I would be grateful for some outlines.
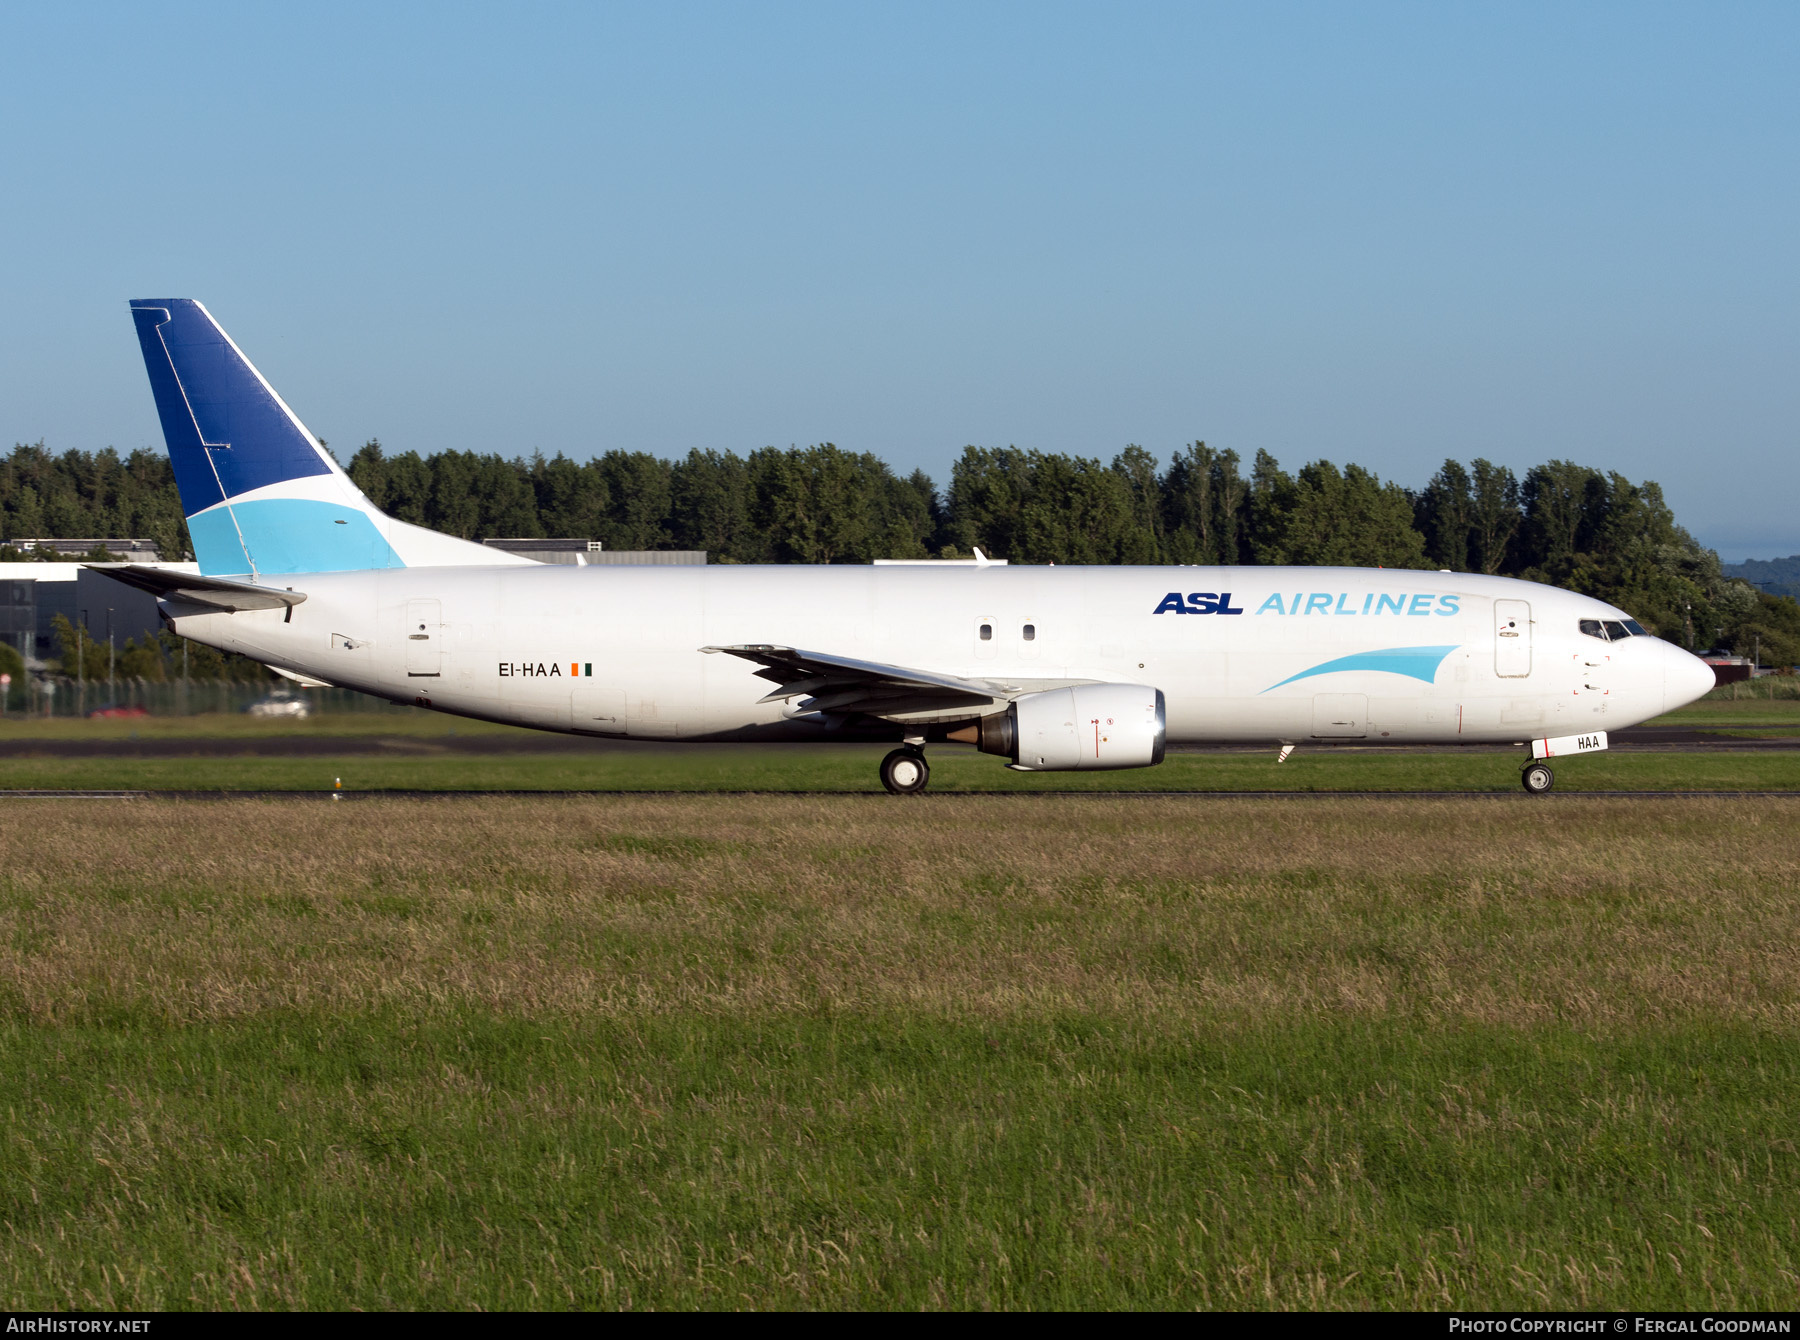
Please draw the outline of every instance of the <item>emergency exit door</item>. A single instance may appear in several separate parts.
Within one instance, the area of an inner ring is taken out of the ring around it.
[[[409,678],[441,676],[442,631],[440,601],[433,599],[415,599],[407,601],[403,628],[406,672]]]
[[[1531,671],[1531,620],[1529,603],[1521,600],[1497,600],[1494,605],[1495,629],[1495,673],[1501,677],[1527,677]]]

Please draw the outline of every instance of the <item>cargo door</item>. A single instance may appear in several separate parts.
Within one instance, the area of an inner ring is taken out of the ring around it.
[[[437,599],[413,599],[406,602],[404,630],[406,674],[409,678],[440,677],[443,639],[440,604]]]
[[[1357,738],[1367,735],[1367,695],[1336,693],[1314,695],[1314,722],[1312,734],[1316,738]]]
[[[1532,659],[1530,606],[1527,601],[1505,599],[1494,601],[1495,630],[1495,668],[1497,676],[1513,678],[1530,676]]]

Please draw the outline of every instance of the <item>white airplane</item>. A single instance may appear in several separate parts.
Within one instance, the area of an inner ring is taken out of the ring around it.
[[[1552,787],[1551,758],[1607,748],[1608,732],[1683,706],[1713,687],[1713,670],[1602,601],[1525,581],[1449,572],[1325,568],[1057,567],[933,563],[865,566],[570,566],[541,564],[392,519],[365,497],[197,300],[133,300],[131,305],[201,576],[136,564],[106,574],[156,594],[164,619],[180,636],[252,658],[304,685],[332,685],[465,716],[597,737],[703,742],[894,741],[880,778],[897,795],[925,789],[927,743],[962,741],[1026,771],[1134,768],[1160,764],[1167,744],[1264,744],[1282,751],[1311,741],[1358,739],[1396,744],[1514,743],[1531,748],[1521,777],[1528,792]]]

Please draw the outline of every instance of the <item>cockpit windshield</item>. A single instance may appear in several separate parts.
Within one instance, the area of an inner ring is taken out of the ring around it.
[[[1579,621],[1580,633],[1605,641],[1621,641],[1634,636],[1651,636],[1637,621],[1628,618],[1623,620],[1608,620],[1584,619]]]

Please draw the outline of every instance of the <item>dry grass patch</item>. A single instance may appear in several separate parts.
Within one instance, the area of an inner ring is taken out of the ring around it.
[[[695,796],[550,800],[138,803],[107,809],[46,804],[0,837],[0,987],[24,1018],[68,1022],[122,1012],[174,1022],[226,1019],[265,1009],[481,1008],[525,1016],[653,1012],[911,1008],[951,1017],[1000,1017],[1048,1008],[1153,1019],[1177,1029],[1208,1019],[1387,1013],[1513,1025],[1558,1020],[1593,1026],[1682,1017],[1786,1027],[1796,1022],[1800,855],[1789,801],[1646,800],[1527,806],[1425,800],[1198,801],[1124,797],[958,798],[903,805],[855,797],[763,799]]]

